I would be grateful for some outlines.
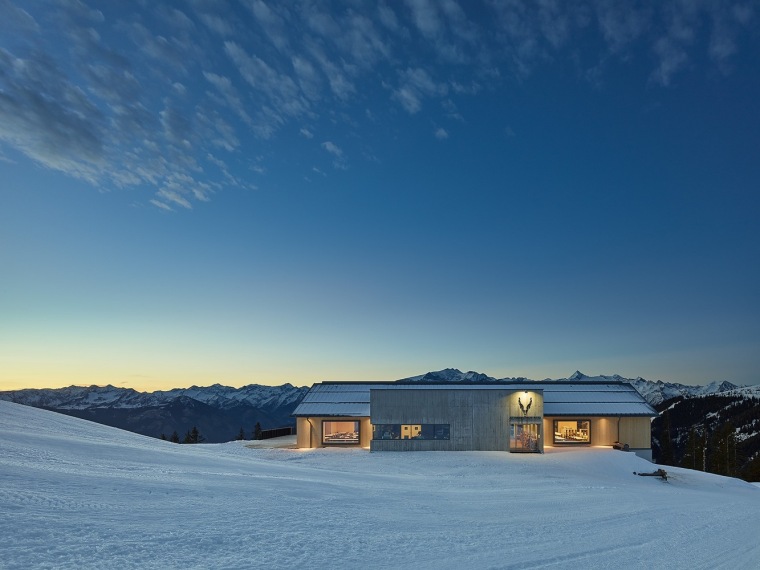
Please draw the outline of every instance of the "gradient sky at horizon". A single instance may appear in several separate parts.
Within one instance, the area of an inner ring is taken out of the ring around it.
[[[0,0],[0,390],[103,383],[149,390],[195,385],[306,384],[322,380],[391,380],[452,366],[500,377],[558,378],[580,371],[699,384],[719,379],[754,385],[760,376],[760,3],[701,0],[682,2],[480,2],[416,0],[389,2],[124,2]]]

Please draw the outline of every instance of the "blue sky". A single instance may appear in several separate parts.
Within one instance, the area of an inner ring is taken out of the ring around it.
[[[432,2],[103,2],[0,2],[0,389],[106,383],[147,389],[197,385],[394,379],[452,366],[497,376],[565,377],[575,370],[694,383],[760,381],[760,135],[759,4],[755,2]]]

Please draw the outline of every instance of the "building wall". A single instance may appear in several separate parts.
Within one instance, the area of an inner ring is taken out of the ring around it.
[[[360,431],[359,435],[361,447],[369,447],[372,436],[372,429],[369,418],[345,417],[298,417],[296,421],[297,439],[297,448],[335,447],[340,446],[335,444],[325,445],[322,442],[322,421],[360,421]],[[346,447],[351,447],[351,445],[346,445]]]
[[[312,448],[312,437],[311,428],[308,419],[304,417],[298,417],[296,420],[297,448]]]
[[[371,440],[370,448],[374,451],[452,450],[492,450],[509,451],[510,415],[511,408],[519,409],[515,391],[506,389],[482,390],[450,390],[440,389],[390,390],[380,389],[370,391],[371,424],[448,424],[450,428],[450,440]],[[543,400],[540,392],[530,392],[522,406],[527,406],[530,397],[534,399],[529,414],[541,415]],[[521,402],[526,395],[520,391]]]
[[[620,437],[619,441],[622,443],[628,443],[631,449],[651,449],[651,418],[647,417],[623,417],[620,422]]]

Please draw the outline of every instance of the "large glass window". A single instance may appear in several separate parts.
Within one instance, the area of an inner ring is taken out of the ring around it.
[[[322,423],[322,440],[323,444],[359,444],[359,421],[332,421],[324,420]]]
[[[535,452],[539,451],[539,424],[517,424],[513,423],[511,426],[510,441],[510,451],[516,451]]]
[[[590,435],[590,420],[554,420],[554,444],[589,444],[591,440]]]
[[[443,440],[450,440],[450,424],[373,424],[373,439],[378,440],[392,439]]]

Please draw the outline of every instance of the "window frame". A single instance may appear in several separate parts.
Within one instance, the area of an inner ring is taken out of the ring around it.
[[[433,423],[405,422],[403,423],[384,423],[372,424],[372,441],[451,441],[451,423]],[[412,426],[419,426],[418,437],[403,438],[403,427],[409,427],[411,432]],[[448,437],[424,437],[424,434],[432,430],[434,434],[438,432],[439,428]],[[387,428],[384,433],[396,434],[398,437],[376,437],[379,431],[384,428]]]
[[[324,446],[357,446],[361,445],[361,421],[356,419],[352,419],[323,419],[321,425],[321,444]],[[352,421],[356,426],[356,430],[357,436],[356,441],[351,440],[347,441],[334,440],[330,441],[325,441],[325,423],[347,423]]]
[[[592,422],[590,418],[581,418],[553,418],[552,425],[552,439],[553,445],[566,446],[590,446],[592,439]],[[588,435],[586,441],[575,441],[567,440],[557,441],[557,422],[575,422],[577,426],[577,422],[586,422],[588,425]]]

